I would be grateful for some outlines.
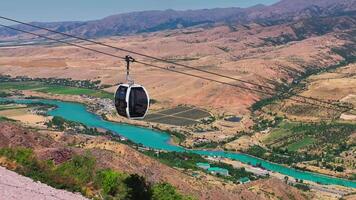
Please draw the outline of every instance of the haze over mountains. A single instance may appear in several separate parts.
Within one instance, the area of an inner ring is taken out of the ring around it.
[[[57,22],[53,23],[37,22],[32,23],[44,27],[53,29],[57,31],[70,33],[78,36],[89,37],[98,37],[133,34],[138,33],[151,32],[196,26],[202,26],[209,27],[222,24],[244,24],[254,22],[267,25],[279,24],[298,19],[314,17],[327,16],[342,15],[346,13],[354,15],[356,11],[356,0],[283,0],[270,6],[258,5],[248,8],[223,8],[181,11],[170,10],[160,11],[147,11],[127,13],[110,16],[100,20],[81,22]],[[18,36],[18,32],[11,30],[0,28],[0,37],[4,38],[9,37]],[[34,31],[34,29],[21,25],[17,25],[18,28],[24,29],[30,31]]]

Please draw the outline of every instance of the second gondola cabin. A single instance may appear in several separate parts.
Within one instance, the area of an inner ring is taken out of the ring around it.
[[[136,84],[120,84],[115,94],[115,106],[117,111],[119,115],[130,119],[143,119],[147,113],[149,106],[150,100],[148,94],[146,90],[143,86]]]

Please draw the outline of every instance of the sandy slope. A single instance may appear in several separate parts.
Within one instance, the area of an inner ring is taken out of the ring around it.
[[[321,36],[315,36],[302,40],[279,45],[272,45],[265,41],[269,38],[277,38],[287,34],[293,35],[295,34],[289,25],[285,24],[272,26],[263,26],[256,24],[251,24],[247,27],[243,26],[236,26],[233,31],[230,27],[223,26],[206,29],[197,28],[162,32],[133,36],[105,38],[99,41],[115,46],[174,61],[221,74],[271,87],[276,83],[285,80],[291,81],[292,77],[303,71],[307,67],[327,67],[340,61],[341,57],[331,52],[331,48],[343,45],[346,41],[338,37],[334,33]],[[73,47],[55,45],[57,46],[45,46],[9,48],[0,48],[0,74],[25,75],[32,77],[63,77],[77,79],[101,80],[105,84],[112,84],[124,81],[124,61]],[[165,105],[188,104],[195,105],[221,112],[237,113],[242,114],[248,112],[247,108],[257,100],[263,97],[263,95],[253,92],[209,82],[194,78],[156,69],[138,64],[133,64],[132,69],[133,76],[137,82],[146,86],[152,98]],[[236,81],[192,71],[176,66],[176,70],[192,73],[243,86],[260,89],[254,86]],[[105,48],[95,45],[80,43],[89,47],[122,56],[126,55],[126,53]],[[132,55],[137,59],[169,68],[171,65]],[[113,91],[115,87],[108,90]]]
[[[20,175],[14,172],[8,170],[0,166],[0,200],[26,200],[30,199],[45,200],[83,200],[87,199],[78,194],[71,193],[63,190],[59,190],[38,182],[35,182],[29,178]]]

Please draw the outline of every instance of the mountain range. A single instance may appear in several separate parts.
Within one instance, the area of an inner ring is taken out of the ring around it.
[[[224,24],[232,25],[252,23],[253,22],[266,25],[272,25],[300,19],[334,15],[340,15],[347,13],[355,14],[356,10],[356,0],[283,0],[270,6],[266,6],[261,4],[247,8],[222,8],[194,10],[178,11],[174,10],[134,12],[114,15],[98,20],[81,22],[77,21],[69,22],[32,22],[32,24],[75,35],[89,38],[124,35],[175,29],[197,26],[209,27]],[[16,31],[0,28],[0,38],[19,36],[21,34]],[[30,31],[36,31],[35,29],[22,25],[15,25],[15,27]]]

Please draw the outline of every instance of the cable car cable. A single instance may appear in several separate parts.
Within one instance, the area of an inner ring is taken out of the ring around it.
[[[179,66],[190,69],[209,74],[237,81],[267,89],[274,90],[275,90],[275,88],[251,82],[221,74],[197,68],[167,60],[148,55],[130,50],[125,49],[123,48],[117,47],[100,42],[80,37],[57,31],[31,24],[6,17],[0,16],[0,19],[8,20],[9,21],[14,22],[36,28],[48,31],[53,33],[62,35],[80,40],[107,47],[121,51],[138,55],[144,57],[167,63]],[[335,105],[331,103],[323,100],[311,97],[301,96],[303,95],[294,94],[295,96],[305,98],[316,101],[322,103],[329,104],[333,106]],[[340,107],[347,108],[345,109],[350,109],[350,107],[337,105]]]
[[[210,81],[235,87],[241,88],[242,89],[256,92],[273,96],[276,95],[273,93],[264,91],[250,88],[243,86],[226,82],[213,79],[197,75],[191,74],[184,72],[173,70],[168,68],[162,67],[155,65],[136,60],[135,62],[145,65],[160,69],[169,71],[185,75]],[[0,26],[17,31],[44,38],[50,40],[57,41],[57,42],[81,48],[98,53],[109,56],[122,59],[125,60],[125,57],[121,57],[114,54],[109,53],[101,51],[75,44],[61,40],[45,36],[27,31],[8,26],[6,25],[0,24]],[[301,103],[303,103],[328,109],[340,111],[345,111],[336,109],[333,107],[327,107],[325,106],[299,100],[290,98],[290,100]],[[340,107],[339,105],[335,105],[331,104],[333,106]],[[282,100],[281,98],[277,97],[278,99]],[[304,98],[303,96],[300,97]]]
[[[190,74],[185,72],[182,72],[159,66],[139,61],[135,61],[141,64],[146,65],[164,70],[165,70],[185,75],[202,79],[222,84],[228,85],[239,88],[256,92],[273,96],[276,94],[268,92],[267,92],[246,87],[221,81],[216,80],[197,75]],[[25,33],[44,38],[50,40],[56,41],[60,43],[62,43],[80,48],[99,53],[109,56],[119,58],[125,60],[125,58],[112,54],[97,50],[79,45],[64,41],[57,39],[52,38],[38,34],[23,30],[12,27],[6,25],[0,24],[0,26],[14,30]],[[319,105],[308,102],[307,104],[308,104],[325,108],[330,109],[334,109],[335,111],[335,108],[328,107],[321,105]],[[293,99],[289,99],[296,102],[305,103],[307,103],[300,100]],[[332,105],[335,106],[340,107],[337,105]],[[342,110],[336,110],[339,111],[344,111]]]
[[[10,29],[25,33],[30,34],[35,36],[44,38],[50,40],[56,41],[60,43],[62,43],[73,46],[80,48],[86,49],[87,50],[92,51],[109,56],[111,56],[122,59],[125,59],[125,57],[120,57],[114,54],[109,53],[98,50],[97,50],[80,45],[79,45],[72,43],[68,42],[58,39],[52,38],[42,35],[38,34],[23,30],[15,28],[2,24],[0,24],[0,26]]]
[[[217,76],[238,81],[249,84],[261,87],[274,90],[274,88],[250,82],[220,74],[200,69],[186,65],[167,60],[160,58],[133,51],[118,47],[117,47],[100,42],[80,37],[56,31],[43,27],[38,26],[28,23],[23,22],[5,17],[1,16],[0,17],[2,19],[3,19],[21,24],[40,29],[48,31],[56,34],[60,34],[65,36],[74,38],[85,41],[90,42],[94,44],[100,45],[129,53],[135,54],[144,57],[163,62],[171,64],[176,65],[190,69],[195,70]]]

